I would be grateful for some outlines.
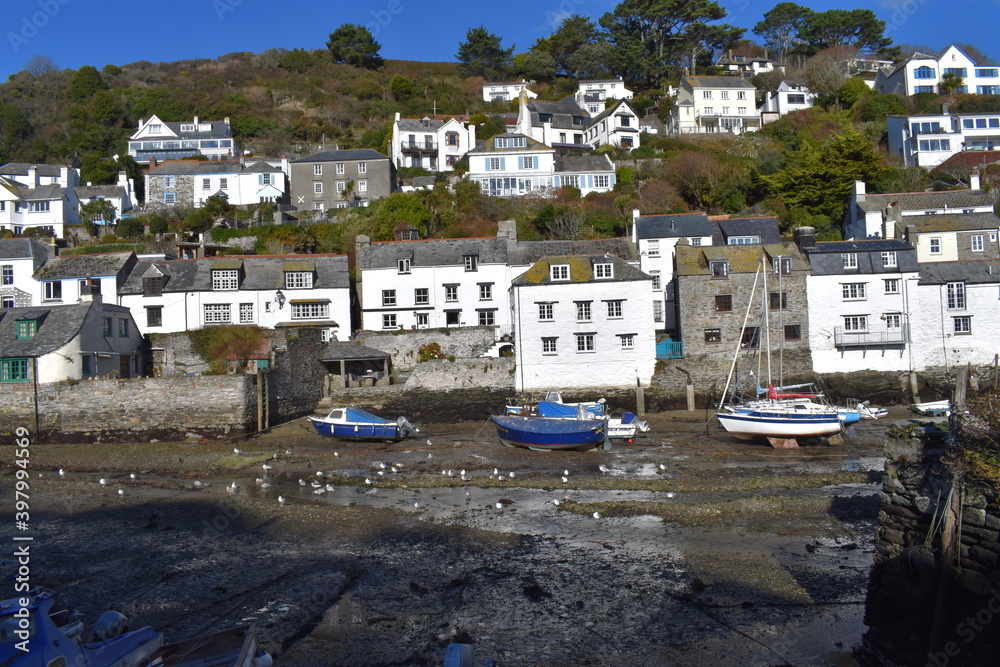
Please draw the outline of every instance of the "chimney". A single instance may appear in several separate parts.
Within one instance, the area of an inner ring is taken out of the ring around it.
[[[858,201],[865,201],[866,195],[866,187],[864,181],[858,180],[854,182],[853,194],[857,202]]]
[[[87,181],[86,184],[87,187],[92,187],[92,183],[91,181]]]
[[[509,220],[502,220],[498,222],[497,238],[500,239],[502,238],[507,240],[508,244],[517,244],[517,234],[516,221],[511,219]]]
[[[157,161],[155,157],[156,156],[151,156],[149,162],[149,170],[155,169],[157,165]]]
[[[950,113],[950,103],[942,103],[942,115],[949,115]]]
[[[228,127],[230,124],[230,117],[226,116],[228,117],[224,117],[224,122]]]
[[[920,238],[916,236],[916,230],[915,225],[911,224],[906,225],[904,235],[905,240],[911,244],[912,246],[916,246]]]
[[[198,131],[199,120],[199,116],[198,115],[194,115],[193,119],[193,123],[195,127],[195,131]]]
[[[808,226],[803,226],[794,229],[794,241],[800,250],[814,249],[816,246],[816,232],[814,227]]]
[[[99,284],[95,284],[92,279],[87,279],[86,283],[80,286],[80,302],[92,303],[100,307],[102,304],[102,299]]]
[[[33,188],[38,185],[37,178],[37,169],[35,165],[28,166],[27,175],[27,185],[29,188]]]
[[[970,190],[976,191],[981,190],[981,184],[980,175],[978,170],[973,170],[970,174]]]
[[[60,166],[60,184],[64,187],[70,187],[74,184],[70,182],[70,168],[67,166]]]

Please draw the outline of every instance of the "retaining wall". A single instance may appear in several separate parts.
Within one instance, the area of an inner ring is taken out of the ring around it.
[[[453,356],[457,358],[471,358],[478,357],[489,350],[495,342],[495,329],[491,327],[457,327],[453,328],[424,329],[390,332],[362,331],[357,339],[364,345],[390,354],[393,369],[405,372],[413,370],[419,362],[419,348],[425,344],[438,343],[446,356]]]

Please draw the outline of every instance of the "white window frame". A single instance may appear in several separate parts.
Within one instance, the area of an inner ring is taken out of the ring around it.
[[[336,175],[341,175],[345,174],[345,163],[336,163],[335,166],[335,171]]]
[[[607,317],[610,319],[617,319],[623,317],[623,300],[612,300],[607,302]]]
[[[842,283],[842,298],[846,301],[855,301],[866,300],[867,296],[866,283]]]
[[[554,321],[554,304],[550,303],[538,303],[539,311],[539,322],[547,322]]]
[[[850,315],[848,316],[844,316],[844,330],[850,332],[868,332],[868,315]]]
[[[323,189],[323,182],[319,181],[313,182],[314,194],[323,194],[324,190]]]
[[[397,274],[411,274],[411,258],[402,258],[397,260]]]
[[[367,179],[361,179],[357,181],[358,189],[358,193],[367,193],[368,190],[367,185]]]
[[[204,304],[203,312],[205,324],[226,324],[231,323],[231,304],[224,303],[222,304]]]
[[[843,264],[844,269],[858,269],[857,253],[842,253],[841,257]]]
[[[884,287],[884,294],[900,294],[900,279],[883,279]]]
[[[382,314],[382,329],[398,329],[396,314]]]
[[[634,344],[635,334],[626,334],[619,336],[621,340],[621,349],[626,350],[631,350],[635,348]]]
[[[396,289],[387,289],[382,291],[382,307],[393,307],[397,305],[396,293]]]
[[[976,234],[971,236],[971,252],[984,252],[984,235],[980,234]]]
[[[953,316],[953,333],[956,335],[971,335],[971,316],[965,315],[967,316]]]
[[[239,321],[241,324],[252,323],[254,322],[254,303],[239,303]]]
[[[542,354],[545,355],[557,354],[557,337],[541,337],[542,345]]]
[[[211,274],[213,291],[230,291],[239,289],[239,269],[212,269]]]
[[[363,174],[367,173],[367,166],[366,162],[358,162],[357,165],[357,170],[359,174]]]
[[[313,175],[316,176],[322,176],[323,174],[323,165],[321,164],[314,164],[313,167]]]
[[[611,263],[598,263],[594,265],[594,274],[596,279],[614,279],[613,264]]]
[[[445,302],[456,302],[459,300],[458,295],[458,285],[445,285]]]
[[[592,321],[592,302],[588,301],[575,301],[576,311],[576,322],[587,322]]]
[[[966,306],[966,286],[964,282],[953,282],[946,284],[946,306],[948,310],[965,310]]]
[[[929,243],[929,254],[934,255],[938,255],[942,254],[942,245],[940,237],[932,237],[928,239]]]
[[[595,340],[595,334],[576,334],[577,346],[577,353],[592,353],[596,351]]]
[[[478,255],[471,254],[469,255],[465,255],[463,259],[464,261],[464,268],[466,272],[474,272],[478,270]]]
[[[414,301],[415,305],[429,305],[429,288],[414,288]]]
[[[493,293],[493,285],[484,283],[479,285],[479,301],[491,301]]]
[[[314,319],[329,319],[329,303],[325,302],[304,302],[300,303],[291,303],[291,319],[295,320]]]
[[[550,280],[555,281],[570,281],[570,266],[565,264],[550,265]]]
[[[897,253],[894,251],[885,251],[881,253],[883,266],[889,268],[895,268],[898,266]]]

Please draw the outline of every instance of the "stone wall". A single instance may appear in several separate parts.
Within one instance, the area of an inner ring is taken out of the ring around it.
[[[437,390],[445,390],[475,388],[487,388],[512,393],[514,386],[514,359],[509,356],[504,358],[482,358],[447,360],[433,360],[417,364],[406,381],[406,387],[414,389]]]
[[[364,331],[359,334],[358,339],[363,345],[391,354],[392,369],[405,372],[411,371],[416,367],[419,357],[418,351],[421,346],[431,343],[438,343],[444,355],[459,358],[477,357],[489,350],[495,342],[495,329],[491,327],[478,327],[443,328],[388,332]]]
[[[502,414],[510,391],[485,388],[441,390],[410,389],[408,385],[396,385],[387,387],[369,387],[362,389],[347,389],[334,391],[331,396],[333,407],[348,405],[360,407],[386,418],[394,419],[399,416],[404,416],[419,427],[429,423],[453,423],[469,421],[487,421],[491,415]]]
[[[157,377],[170,377],[181,376],[189,374],[200,375],[208,370],[209,365],[193,348],[189,337],[186,332],[166,334],[150,334],[153,375]]]
[[[269,402],[272,424],[312,412],[323,394],[323,384],[327,371],[319,360],[325,347],[320,330],[315,328],[290,328],[268,331],[272,338],[273,363],[268,376]]]
[[[995,492],[957,477],[948,466],[949,450],[969,435],[970,416],[952,416],[950,431],[938,430],[931,422],[890,429],[885,446],[886,459],[881,496],[882,504],[876,529],[876,555],[869,585],[865,621],[869,628],[858,656],[865,665],[994,665],[1000,652],[1000,506]]]

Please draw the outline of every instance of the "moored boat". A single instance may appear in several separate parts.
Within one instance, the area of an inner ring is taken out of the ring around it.
[[[602,444],[606,436],[606,421],[595,419],[554,419],[541,417],[506,415],[492,417],[498,433],[499,438],[504,445],[539,450],[582,450],[591,449]]]
[[[536,408],[538,416],[553,419],[601,419],[606,421],[607,425],[606,437],[613,439],[622,439],[629,440],[635,437],[637,431],[645,432],[649,430],[648,423],[638,419],[634,413],[626,412],[620,417],[611,417],[606,408],[606,404],[601,402],[589,403],[568,404],[546,401],[539,401]]]
[[[352,440],[403,440],[411,433],[420,431],[404,417],[399,417],[394,421],[378,416],[356,407],[336,407],[325,417],[308,417],[318,434],[324,436]]]
[[[925,416],[940,417],[949,416],[951,410],[950,399],[919,403],[912,404],[909,406],[911,410]]]
[[[787,439],[830,436],[840,433],[842,423],[836,412],[797,411],[780,406],[775,408],[763,407],[745,412],[734,411],[730,412],[718,411],[716,416],[720,423],[729,433],[738,437],[750,439],[757,437]]]

